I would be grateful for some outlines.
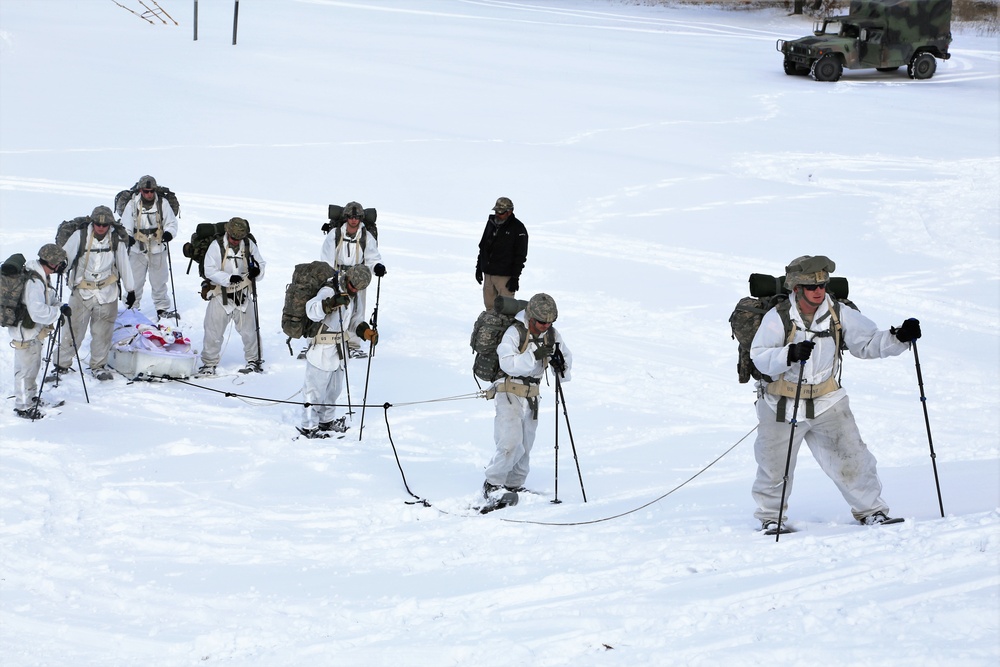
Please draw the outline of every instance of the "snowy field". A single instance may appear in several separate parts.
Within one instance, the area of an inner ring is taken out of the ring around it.
[[[190,382],[86,382],[76,373],[43,396],[66,404],[35,424],[14,417],[12,398],[0,413],[0,658],[3,666],[160,666],[631,667],[743,665],[996,666],[1000,656],[1000,41],[956,25],[952,56],[930,81],[910,81],[903,72],[848,71],[836,85],[784,75],[774,41],[808,35],[812,19],[780,13],[660,7],[592,0],[313,0],[240,3],[238,46],[232,46],[232,2],[200,2],[199,40],[192,40],[192,2],[160,0],[181,26],[150,25],[108,0],[2,0],[0,8],[0,254],[35,253],[62,220],[88,213],[148,172],[181,197],[181,241],[200,223],[247,217],[268,263],[259,298],[266,373],[244,378],[238,334],[223,347],[224,378]],[[752,271],[774,274],[803,253],[830,255],[862,311],[884,328],[917,316],[925,332],[918,347],[945,517],[941,515],[913,354],[874,362],[847,358],[843,379],[866,441],[878,458],[886,499],[903,525],[863,528],[805,449],[799,461],[789,520],[799,531],[776,542],[759,534],[752,513],[754,392],[736,380],[736,347],[726,322]],[[563,414],[546,385],[528,496],[516,507],[481,517],[470,512],[492,452],[493,404],[477,397],[468,335],[482,305],[474,274],[476,243],[498,196],[510,196],[532,239],[519,297],[548,291],[560,305],[559,327],[576,356]],[[376,207],[386,274],[378,291],[380,344],[371,365],[357,360],[349,368],[354,427],[343,440],[295,440],[304,363],[290,356],[279,324],[284,288],[296,263],[318,259],[328,203]],[[176,241],[171,256],[183,329],[200,349],[205,303]],[[5,331],[0,342],[0,392],[12,396],[13,354]],[[367,378],[363,438],[358,433]],[[142,310],[154,316],[148,288]]]

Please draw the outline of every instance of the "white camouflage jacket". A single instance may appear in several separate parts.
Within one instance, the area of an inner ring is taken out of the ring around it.
[[[829,313],[833,299],[828,295],[813,317],[813,331],[807,331],[795,298],[791,299],[789,317],[796,327],[793,343],[809,340],[815,341],[815,346],[803,368],[803,384],[819,384],[839,374],[840,360],[833,336],[818,337],[815,332],[828,332],[831,320]],[[786,334],[779,314],[775,308],[766,313],[752,342],[750,353],[752,361],[761,373],[773,378],[782,378],[795,385],[798,381],[800,364],[788,365],[788,347],[785,343]],[[879,330],[874,322],[853,308],[841,305],[839,312],[844,341],[853,356],[863,359],[872,359],[896,356],[908,349],[908,344],[900,341],[887,330]],[[840,388],[814,399],[814,410],[816,417],[846,396],[846,390]],[[757,383],[768,406],[776,411],[780,397],[766,393],[766,382],[762,380]],[[793,413],[790,402],[785,419],[790,420]]]

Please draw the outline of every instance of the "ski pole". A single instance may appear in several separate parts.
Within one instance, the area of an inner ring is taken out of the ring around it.
[[[258,348],[257,357],[258,367],[262,363],[262,347],[259,321],[258,298],[256,283],[256,278],[251,280],[251,288],[253,303],[255,322],[256,341]]]
[[[350,392],[350,387],[348,371],[349,350],[347,340],[344,329],[343,314],[343,306],[338,311],[340,323],[341,340],[340,347],[340,353],[342,357],[344,369],[344,379],[348,400],[348,415],[353,415],[353,410]]]
[[[557,391],[555,395],[555,421],[554,448],[554,497],[551,504],[559,504],[563,501],[558,500],[558,492],[559,442],[559,396]],[[558,373],[557,376],[558,383]]]
[[[177,303],[176,294],[172,269],[172,261],[170,251],[170,246],[169,242],[165,244],[168,261],[168,272],[170,276],[172,298],[175,323],[178,328],[179,326],[179,315],[177,311],[178,306]],[[256,306],[256,297],[255,299],[255,308]]]
[[[790,464],[794,438],[794,434],[797,421],[797,413],[799,405],[804,372],[805,360],[800,360],[799,373],[793,407],[793,414],[790,423],[791,427],[783,479],[781,499],[779,506],[779,511],[778,522],[776,532],[776,542],[778,542],[780,537],[783,517],[783,510],[789,476]]]
[[[40,410],[41,402],[41,398],[45,383],[44,379],[47,375],[51,357],[52,345],[61,327],[62,321],[61,315],[47,345],[45,361],[45,366],[42,375],[42,381],[39,385],[38,392],[34,400],[34,406],[36,410]],[[33,416],[32,421],[35,420]]]
[[[916,372],[920,394],[920,400],[922,405],[929,445],[931,458],[941,517],[945,518],[945,512],[943,506],[943,502],[936,461],[936,455],[933,444],[927,406],[927,400],[925,395],[923,382],[917,347],[916,340],[910,341],[913,352]]]
[[[555,373],[557,401],[561,400],[572,451],[577,470],[584,502],[587,502],[586,494],[579,462],[571,427],[568,415],[565,397],[563,392],[560,378],[558,373]]]
[[[372,357],[374,356],[375,346],[373,340],[370,344],[366,373],[365,386],[363,398],[360,427],[359,430],[359,442],[361,441],[363,432],[369,382]],[[380,288],[381,276],[377,277],[377,287],[376,302],[371,320],[371,328],[377,333],[377,324],[378,306],[380,295]]]
[[[74,349],[75,356],[78,364],[78,369],[80,373],[81,379],[86,401],[89,405],[89,395],[86,387],[82,365],[79,354],[79,350],[77,346],[77,342],[75,338],[75,334],[71,320],[68,328],[70,332],[71,339]]]

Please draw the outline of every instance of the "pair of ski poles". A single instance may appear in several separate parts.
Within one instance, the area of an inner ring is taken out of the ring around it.
[[[800,401],[804,367],[806,360],[800,360],[799,365],[799,374],[796,388],[788,447],[782,485],[781,500],[779,506],[778,524],[775,535],[777,543],[780,538],[784,505],[789,475],[795,428],[797,423],[797,413]],[[936,460],[936,454],[934,449],[921,370],[916,340],[909,341],[914,354],[916,373],[927,433],[934,476],[941,517],[945,516]]]

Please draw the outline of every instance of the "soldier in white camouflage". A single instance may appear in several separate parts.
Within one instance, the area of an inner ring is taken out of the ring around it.
[[[754,449],[758,469],[751,493],[758,506],[755,515],[765,531],[782,531],[794,477],[794,469],[800,445],[804,441],[825,473],[834,481],[858,522],[868,525],[889,522],[889,507],[881,496],[882,487],[876,468],[876,459],[862,439],[844,389],[839,384],[843,348],[859,359],[885,358],[903,353],[921,334],[918,320],[909,318],[898,328],[879,330],[875,323],[851,307],[843,307],[825,291],[835,263],[825,256],[796,257],[785,269],[785,287],[790,290],[787,326],[777,308],[767,311],[751,345],[750,356],[760,375],[756,408],[759,421]],[[783,480],[791,446],[787,483]]]

